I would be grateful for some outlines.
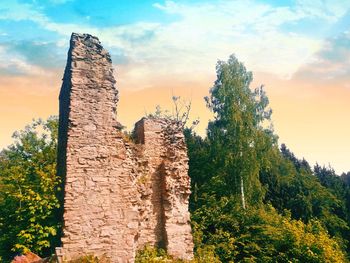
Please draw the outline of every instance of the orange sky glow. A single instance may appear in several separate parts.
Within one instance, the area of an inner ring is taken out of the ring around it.
[[[289,80],[281,80],[268,74],[256,73],[252,88],[264,83],[270,101],[270,105],[273,110],[272,118],[275,132],[279,137],[279,142],[287,144],[298,157],[305,157],[312,165],[316,162],[323,165],[330,165],[335,168],[338,173],[349,171],[350,142],[348,138],[350,131],[350,122],[346,121],[350,115],[350,89],[342,87],[324,86],[312,86],[308,83]],[[63,70],[52,75],[33,78],[7,77],[0,80],[0,118],[3,124],[0,128],[0,147],[4,147],[12,142],[11,135],[15,130],[21,129],[34,118],[46,118],[51,115],[58,115],[58,96]],[[201,81],[187,82],[171,79],[155,81],[159,84],[142,90],[129,90],[127,80],[117,84],[119,89],[118,118],[129,130],[133,129],[133,124],[144,115],[155,111],[155,107],[159,105],[165,110],[172,110],[171,98],[173,94],[192,101],[191,119],[199,117],[200,122],[195,131],[204,137],[207,123],[212,116],[206,106],[203,98],[208,95],[211,86],[215,78],[214,74]]]

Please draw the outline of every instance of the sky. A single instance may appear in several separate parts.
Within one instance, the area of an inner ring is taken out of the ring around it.
[[[72,32],[93,34],[99,38],[112,57],[120,98],[118,105],[118,118],[131,131],[135,122],[147,113],[154,112],[156,105],[172,111],[171,96],[176,95],[192,102],[191,117],[200,119],[200,123],[196,128],[197,133],[204,135],[208,119],[214,118],[206,108],[203,97],[207,95],[216,77],[215,66],[218,60],[227,60],[232,53],[254,74],[252,88],[264,84],[273,112],[272,118],[275,132],[279,137],[279,143],[284,143],[300,158],[305,157],[311,164],[330,165],[339,174],[350,170],[350,0],[316,0],[292,1],[252,0],[238,1],[232,0],[194,1],[176,0],[172,1],[150,0],[141,1],[113,0],[0,0],[0,149],[12,143],[12,133],[30,123],[33,118],[44,118],[58,114],[58,96],[66,60],[70,36]]]

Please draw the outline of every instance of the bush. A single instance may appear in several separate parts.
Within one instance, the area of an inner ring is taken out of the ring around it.
[[[110,261],[103,256],[99,258],[96,256],[90,255],[86,255],[70,261],[67,263],[109,263]]]
[[[225,198],[216,203],[212,206],[203,207],[195,211],[192,216],[196,250],[197,252],[206,247],[211,247],[211,255],[219,257],[222,262],[315,262],[347,262],[346,258],[337,241],[335,238],[331,238],[327,231],[319,221],[313,220],[306,224],[300,220],[294,220],[290,218],[290,214],[281,215],[271,206],[263,206],[259,208],[252,208],[249,210],[243,210],[232,201]]]

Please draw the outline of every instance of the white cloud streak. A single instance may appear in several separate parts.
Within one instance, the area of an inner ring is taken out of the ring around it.
[[[281,26],[287,23],[296,23],[302,19],[312,18],[321,19],[330,24],[334,23],[343,15],[350,6],[350,1],[297,1],[294,7],[276,7],[251,0],[247,1],[225,1],[191,4],[182,4],[171,1],[163,3],[155,3],[154,7],[170,15],[175,15],[179,17],[175,22],[167,23],[150,23],[140,22],[126,25],[100,28],[89,25],[66,24],[53,22],[47,17],[28,4],[13,4],[8,7],[8,11],[0,15],[0,19],[26,20],[32,20],[47,30],[53,31],[66,38],[73,32],[87,32],[98,36],[109,49],[123,54],[134,65],[129,74],[136,77],[170,74],[174,75],[212,74],[217,59],[226,59],[231,53],[235,53],[240,60],[244,61],[250,70],[272,73],[276,74],[283,78],[290,78],[322,45],[322,39],[308,35],[282,30]],[[62,46],[62,40],[57,44]]]
[[[30,63],[22,56],[17,54],[13,54],[9,52],[8,46],[4,46],[0,45],[0,73],[4,73],[8,75],[47,75],[51,74],[50,71],[45,69],[41,67]]]
[[[349,87],[350,65],[350,32],[345,32],[339,36],[332,38],[328,39],[324,44],[320,50],[310,60],[297,71],[293,77],[293,79],[298,80],[304,80],[322,85],[337,82],[339,86],[342,86],[347,88]]]

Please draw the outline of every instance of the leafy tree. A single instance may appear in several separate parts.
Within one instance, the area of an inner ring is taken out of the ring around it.
[[[330,167],[322,167],[316,164],[314,168],[314,173],[319,180],[322,185],[323,186],[336,197],[337,201],[337,206],[335,206],[332,212],[332,216],[340,218],[347,222],[347,231],[344,230],[344,228],[339,230],[335,227],[338,225],[331,221],[329,224],[330,225],[329,229],[331,232],[343,237],[343,238],[347,240],[347,244],[350,245],[350,187],[343,180],[340,176],[336,175],[335,171]]]
[[[249,87],[253,75],[232,55],[227,62],[219,61],[217,65],[217,79],[206,100],[215,117],[214,121],[209,123],[206,138],[202,138],[189,130],[185,132],[189,158],[189,172],[191,179],[192,194],[190,204],[196,251],[209,248],[224,262],[348,262],[344,254],[349,227],[343,216],[338,212],[342,210],[342,203],[338,195],[324,185],[314,173],[305,159],[300,160],[284,145],[278,150],[277,137],[267,125],[271,114],[266,95],[261,87],[252,92]],[[250,209],[241,209],[248,205]]]
[[[213,86],[210,91],[210,97],[206,97],[207,105],[214,112],[215,120],[209,123],[207,135],[212,153],[213,164],[218,171],[212,175],[211,184],[216,185],[222,194],[232,194],[240,197],[242,207],[246,208],[247,204],[258,204],[262,199],[263,195],[263,191],[258,177],[260,168],[266,161],[264,149],[270,149],[269,145],[274,143],[271,130],[264,128],[264,124],[270,119],[271,111],[268,107],[268,99],[264,91],[262,86],[252,91],[249,86],[252,80],[252,73],[246,70],[243,64],[237,60],[235,56],[231,55],[227,62],[223,61],[218,62],[216,68],[217,78]]]
[[[322,167],[317,164],[316,164],[314,168],[314,173],[319,180],[322,185],[327,188],[336,196],[341,200],[345,202],[349,191],[349,188],[340,176],[336,175],[335,171],[330,167]],[[345,211],[339,212],[340,214],[344,215]],[[345,203],[344,206],[345,208]]]
[[[281,147],[281,152],[283,157],[291,161],[294,165],[298,172],[299,171],[303,170],[307,172],[310,173],[312,172],[311,168],[309,164],[304,158],[301,160],[297,159],[295,155],[289,150],[285,144],[282,144]]]
[[[191,178],[191,184],[192,194],[190,197],[190,210],[194,210],[200,206],[200,199],[202,195],[206,191],[205,187],[206,183],[210,180],[210,175],[213,173],[210,170],[211,166],[208,158],[208,154],[209,150],[207,140],[202,139],[202,138],[194,133],[189,129],[185,129],[184,132],[188,151],[189,159],[189,174]]]
[[[341,178],[350,188],[350,172],[346,172],[348,173],[342,173]]]
[[[14,134],[15,143],[0,153],[0,254],[4,260],[9,260],[15,252],[25,252],[29,250],[45,255],[49,253],[50,247],[52,248],[59,225],[56,213],[59,206],[57,196],[61,179],[56,176],[57,119],[56,117],[51,117],[46,121],[38,120],[29,125],[23,130]]]
[[[310,167],[305,160],[298,160],[295,156],[285,145],[282,145],[280,153],[276,152],[274,156],[270,156],[273,165],[267,170],[261,171],[260,176],[260,180],[266,189],[265,202],[270,203],[281,213],[285,210],[289,210],[293,219],[302,220],[305,224],[317,218],[327,230],[330,235],[339,238],[340,243],[345,250],[350,238],[349,225],[347,221],[347,209],[344,197],[345,192],[341,189],[340,178],[336,176],[332,170],[323,169],[317,165],[315,168],[315,175],[312,171]]]

